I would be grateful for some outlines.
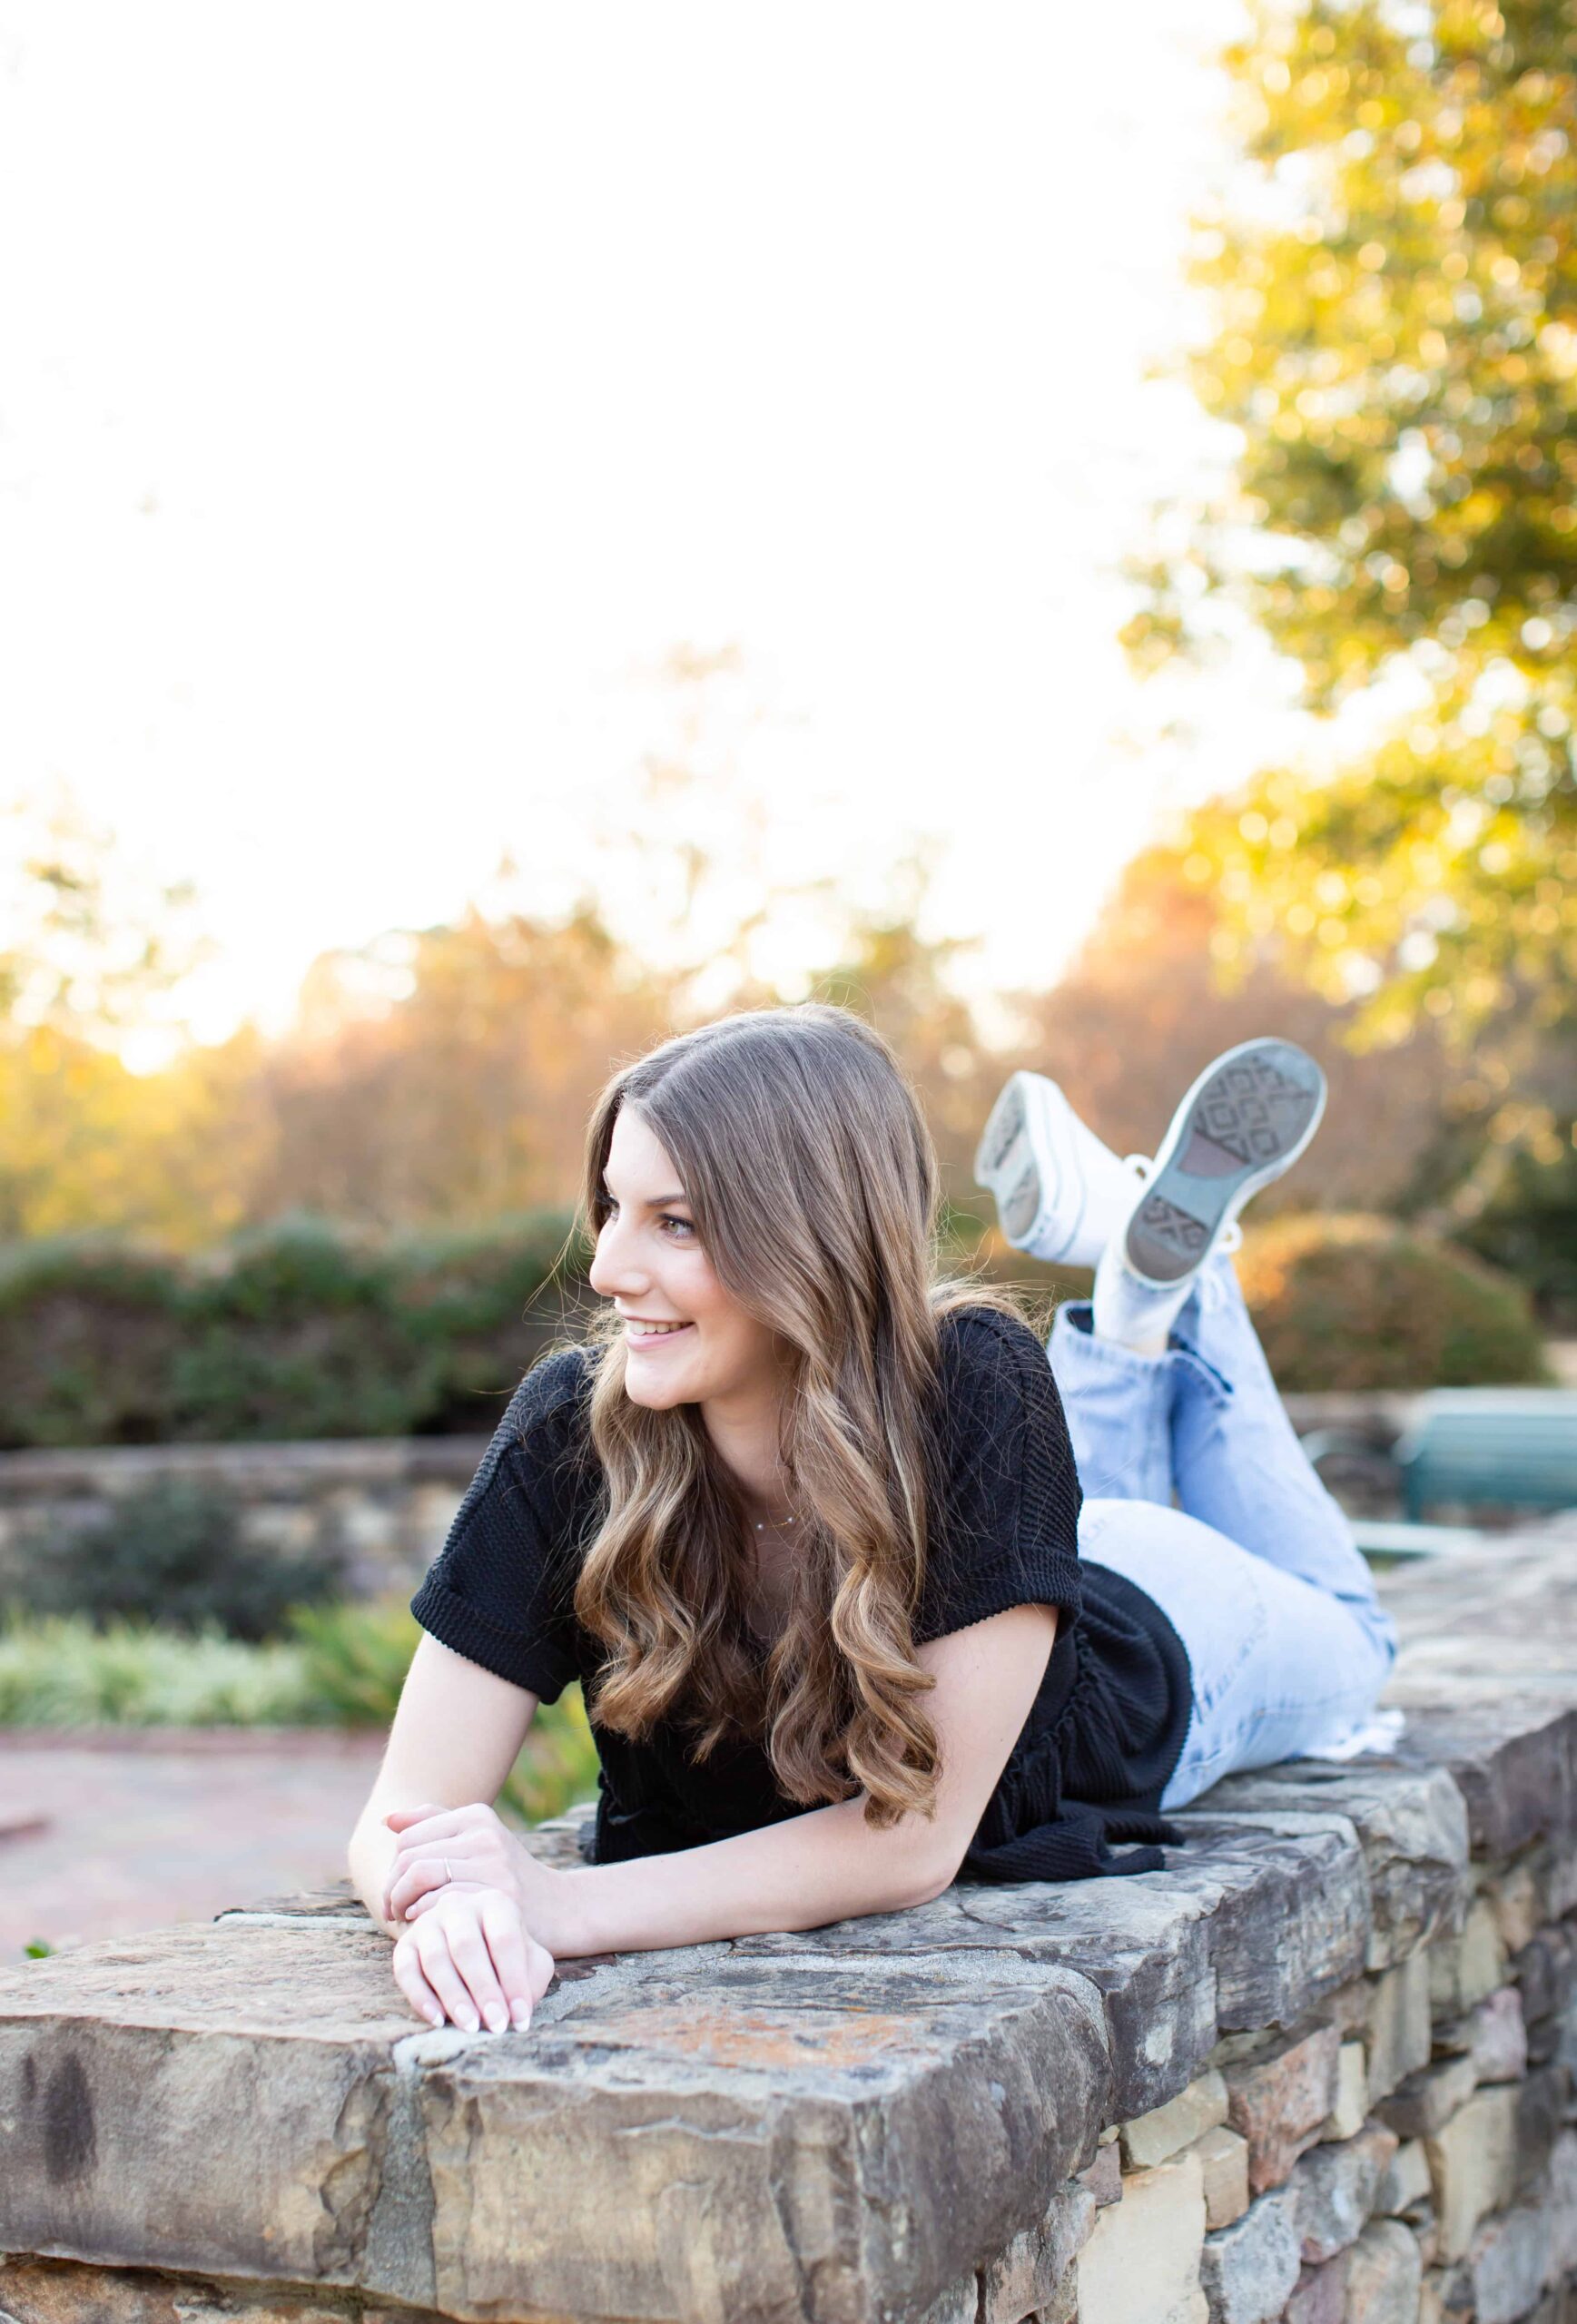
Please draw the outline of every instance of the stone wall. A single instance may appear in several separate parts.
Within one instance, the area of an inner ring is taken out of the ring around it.
[[[117,1502],[150,1485],[177,1479],[232,1502],[240,1514],[242,1537],[265,1551],[320,1552],[342,1566],[348,1595],[363,1596],[414,1588],[439,1547],[488,1443],[486,1437],[449,1437],[249,1444],[198,1444],[15,1452],[0,1454],[0,1600],[26,1568],[49,1556],[51,1546],[82,1528],[111,1522]]]
[[[1294,1765],[1223,1783],[1184,1818],[1189,1837],[1162,1874],[1060,1886],[956,1886],[926,1908],[792,1935],[568,1965],[525,2035],[419,2031],[388,1977],[387,1944],[346,1894],[269,1900],[194,1925],[28,1965],[0,1978],[0,2308],[15,2323],[392,2324],[399,2317],[690,2324],[1339,2324],[1577,2320],[1577,1532],[1568,1524],[1397,1576],[1387,1587],[1407,1641],[1393,1690],[1410,1723],[1393,1758]],[[575,1817],[540,1833],[544,1853],[576,1848]]]
[[[0,1600],[25,1567],[49,1555],[51,1545],[84,1525],[105,1524],[126,1495],[157,1482],[176,1479],[200,1485],[236,1503],[244,1537],[263,1548],[320,1552],[342,1564],[350,1595],[413,1590],[438,1550],[488,1443],[486,1435],[434,1438],[89,1448],[0,1452]],[[1286,1399],[1299,1431],[1340,1427],[1385,1448],[1394,1443],[1419,1399],[1397,1394],[1311,1394]]]

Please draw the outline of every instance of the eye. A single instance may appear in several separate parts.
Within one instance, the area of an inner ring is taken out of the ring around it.
[[[695,1231],[693,1222],[689,1221],[672,1214],[663,1214],[659,1222],[664,1227],[678,1230],[670,1239],[684,1241],[694,1236]]]

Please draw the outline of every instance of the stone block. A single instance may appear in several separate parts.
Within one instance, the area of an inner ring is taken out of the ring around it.
[[[1322,2019],[1336,2027],[1344,2042],[1354,2038],[1367,2043],[1372,1996],[1376,1979],[1370,1974],[1351,1979],[1322,1999],[1318,2012]]]
[[[942,1956],[999,1954],[1088,1981],[1101,1998],[1113,2080],[1108,2119],[1131,2120],[1175,2097],[1208,2063],[1217,2036],[1215,1988],[1209,1956],[1208,1918],[1219,1885],[1190,1872],[1183,1851],[1176,1872],[1060,1884],[958,1884],[929,1905],[905,1912],[853,1918],[813,1932],[813,1951],[821,1957],[909,1959],[918,1974]],[[810,1942],[800,1934],[769,1933],[732,1941],[730,1959],[803,1959]]]
[[[1120,2127],[1124,2166],[1129,2169],[1149,2168],[1171,2156],[1211,2129],[1226,2122],[1227,2100],[1225,2082],[1220,2073],[1211,2068],[1165,2105]]]
[[[1551,2262],[1550,2221],[1544,2210],[1523,2206],[1492,2220],[1480,2230],[1473,2244],[1468,2261],[1477,2324],[1519,2324],[1537,2304],[1548,2279]]]
[[[1425,2143],[1433,2188],[1441,2258],[1448,2263],[1465,2258],[1481,2221],[1513,2202],[1517,2184],[1518,2085],[1499,2085],[1471,2096]]]
[[[1426,2268],[1421,2283],[1418,2324],[1448,2324],[1448,2311],[1445,2305],[1444,2294],[1447,2278],[1440,2271]]]
[[[1577,1985],[1577,1933],[1566,1926],[1555,1925],[1542,1928],[1516,1955],[1511,1966],[1520,1992],[1525,2025],[1530,2026],[1564,2011]]]
[[[1494,1690],[1470,1700],[1461,1689],[1452,1707],[1410,1707],[1402,1756],[1447,1767],[1465,1805],[1473,1853],[1480,1861],[1501,1862],[1518,1856],[1537,1839],[1568,1849],[1577,1825],[1573,1740],[1577,1718],[1569,1702],[1540,1705],[1533,1697],[1520,1697],[1509,1678]],[[1556,1649],[1554,1659],[1569,1680],[1572,1659],[1552,1624],[1549,1636]],[[1550,1612],[1558,1623],[1565,1610],[1552,1605]]]
[[[1102,2211],[1077,2263],[1078,2324],[1207,2324],[1208,2311],[1199,2276],[1205,2233],[1205,2205],[1198,2157],[1186,2154],[1126,2178],[1122,2202]]]
[[[1521,2197],[1543,2178],[1564,2120],[1570,2082],[1565,2069],[1556,2064],[1532,2073],[1523,2084],[1514,2086],[1516,2107],[1516,2170],[1514,2193]]]
[[[357,2324],[355,2296],[326,2290],[224,2282],[215,2278],[176,2276],[148,2270],[102,2268],[68,2260],[0,2257],[0,2314],[15,2324]],[[410,2311],[405,2324],[430,2324],[421,2311]],[[370,2311],[364,2324],[380,2324]]]
[[[1365,2040],[1368,2063],[1368,2104],[1371,2109],[1407,2077],[1429,2064],[1431,2053],[1431,2014],[1428,1958],[1423,1950],[1373,1979],[1369,1994]]]
[[[1228,2122],[1249,2144],[1249,2188],[1256,2195],[1284,2182],[1303,2150],[1316,2139],[1336,2100],[1339,2038],[1334,2027],[1321,2026],[1286,2042],[1266,2055],[1228,2066],[1224,2073],[1228,2093]]]
[[[1398,2221],[1385,2220],[1368,2225],[1346,2257],[1345,2287],[1346,2324],[1417,2324],[1423,2270],[1418,2247],[1411,2231]]]
[[[1508,1955],[1514,1955],[1528,1945],[1548,1915],[1548,1864],[1525,1859],[1485,1881],[1483,1891],[1494,1915],[1501,1939]]]
[[[1020,2234],[980,2274],[977,2299],[973,2277],[970,2279],[971,2302],[964,2324],[1019,2324],[1032,2312],[1043,2315],[1066,2291],[1070,2299],[1075,2288],[1071,2272],[1074,2260],[1093,2230],[1097,2207],[1093,2194],[1076,2185],[1058,2194],[1041,2222]]]
[[[1560,2282],[1570,2277],[1577,2283],[1577,2132],[1562,2131],[1555,2142],[1551,2155],[1549,2200],[1552,2234],[1552,2280]]]
[[[1413,2075],[1376,2108],[1381,2120],[1405,2140],[1436,2134],[1472,2094],[1477,2083],[1471,2058],[1454,2058]]]
[[[1460,1934],[1437,1940],[1428,1950],[1432,2017],[1449,2021],[1459,2017],[1490,1995],[1505,1979],[1506,1955],[1492,1906],[1482,1897],[1473,1902]]]
[[[1457,2050],[1470,2056],[1479,2085],[1520,2080],[1526,2074],[1528,2061],[1526,2034],[1520,1995],[1515,1986],[1507,1984],[1475,2006],[1465,2018],[1436,2034],[1436,2045],[1444,2050]]]
[[[1285,2311],[1285,2324],[1345,2324],[1345,2283],[1348,2256],[1344,2254],[1322,2265],[1304,2268]]]
[[[275,1917],[182,1929],[56,1956],[0,1975],[0,2118],[15,2127],[0,2184],[0,2250],[67,2250],[111,2265],[313,2285],[461,2318],[516,2314],[527,2280],[537,2308],[569,2315],[702,2315],[797,2301],[810,2275],[834,2295],[920,2317],[989,2254],[1004,2252],[1089,2152],[1110,2091],[1100,1999],[1085,1981],[1010,1955],[732,1962],[722,1947],[636,1957],[555,1987],[524,2036],[418,2030],[388,1976],[388,1939],[341,1916]]]
[[[1332,1989],[1351,1979],[1365,1963],[1369,1925],[1368,1880],[1364,1857],[1352,1822],[1336,1813],[1310,1813],[1291,1804],[1241,1813],[1221,1809],[1219,1787],[1206,1807],[1180,1817],[1197,1874],[1219,1879],[1219,1894],[1209,1918],[1209,1950],[1216,1978],[1217,2019],[1224,2032],[1290,2026],[1306,2016]]]
[[[396,2095],[395,2049],[417,2023],[388,1976],[389,1941],[373,1926],[304,1922],[182,1927],[65,1953],[0,1974],[0,2118],[12,2131],[0,2186],[0,2250],[88,2255],[116,2266],[159,2267],[346,2286],[359,2280]]]
[[[1222,2124],[1204,2133],[1188,2151],[1198,2157],[1203,2175],[1207,2229],[1214,2230],[1225,2228],[1242,2216],[1249,2205],[1247,2142],[1240,2134]]]
[[[1450,1774],[1439,1766],[1334,1768],[1306,1762],[1288,1762],[1285,1766],[1229,1778],[1208,1795],[1211,1809],[1252,1814],[1296,1811],[1344,1817],[1352,1824],[1364,1856],[1368,1883],[1369,1926],[1365,1959],[1371,1971],[1390,1967],[1439,1934],[1459,1925],[1467,1887],[1468,1820],[1463,1796]]]
[[[961,2279],[916,2312],[915,2324],[977,2324],[979,2306],[979,2290],[977,2279],[971,2274]]]
[[[1336,2100],[1331,2114],[1322,2127],[1323,2138],[1340,2141],[1354,2137],[1362,2127],[1368,2112],[1366,2061],[1362,2042],[1343,2042],[1338,2053]]]
[[[1374,2210],[1380,2215],[1408,2218],[1420,2212],[1429,2202],[1431,2185],[1427,2156],[1423,2140],[1416,2138],[1401,2142],[1383,2174],[1375,2193]]]
[[[1392,2132],[1378,2125],[1344,2142],[1321,2144],[1304,2156],[1294,2170],[1287,2186],[1303,2261],[1312,2265],[1323,2263],[1355,2241],[1375,2207],[1380,2181],[1399,2143]]]
[[[1297,2240],[1284,2190],[1262,2196],[1233,2224],[1205,2237],[1199,2273],[1213,2324],[1274,2324],[1298,2280],[1300,2266]]]
[[[810,2279],[829,2312],[921,2314],[1044,2213],[1091,2147],[1109,2087],[1099,1998],[1083,1981],[1000,1955],[917,1963],[902,1955],[742,1957],[711,1948],[636,1956],[548,1998],[526,2035],[472,2041],[424,2055],[413,2096],[414,2132],[430,2172],[431,2305],[458,2319],[505,2317],[528,2284],[533,2308],[562,2317],[727,2317],[793,2312]],[[366,2270],[369,2290],[409,2298],[399,2255]]]
[[[1122,2178],[1119,2149],[1116,2142],[1099,2145],[1094,2161],[1088,2169],[1078,2174],[1078,2182],[1089,2191],[1099,2207],[1120,2201],[1122,2192]]]

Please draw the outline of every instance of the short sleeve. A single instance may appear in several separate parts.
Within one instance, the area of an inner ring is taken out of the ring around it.
[[[1077,1531],[1081,1495],[1063,1409],[1045,1350],[1027,1324],[991,1309],[959,1310],[943,1320],[936,1430],[938,1465],[925,1579],[913,1633],[918,1643],[965,1628],[1019,1603],[1045,1603],[1076,1615],[1082,1602]]]
[[[464,1657],[551,1704],[579,1674],[572,1603],[575,1572],[572,1551],[586,1502],[587,1452],[583,1442],[588,1368],[582,1351],[571,1350],[546,1359],[528,1374],[508,1408],[461,1502],[446,1541],[410,1604],[424,1630]]]

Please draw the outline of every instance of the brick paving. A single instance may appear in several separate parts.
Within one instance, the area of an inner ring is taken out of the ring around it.
[[[35,1938],[58,1947],[211,1916],[263,1896],[323,1885],[344,1876],[344,1848],[379,1765],[384,1736],[216,1730],[186,1737],[144,1734],[78,1742],[0,1733],[0,1964],[13,1961]]]

